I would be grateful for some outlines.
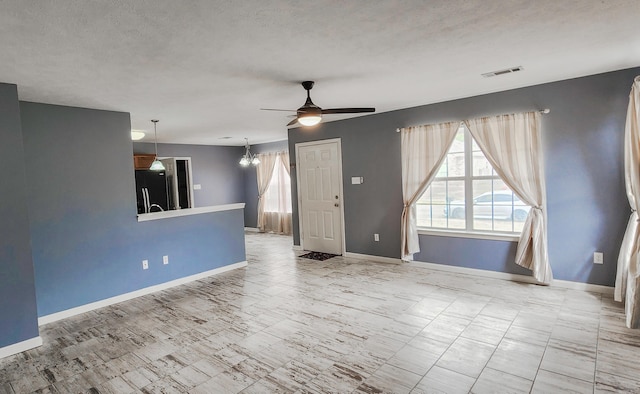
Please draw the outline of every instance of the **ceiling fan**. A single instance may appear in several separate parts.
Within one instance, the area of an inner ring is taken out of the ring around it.
[[[375,108],[342,108],[322,109],[313,103],[310,97],[310,91],[314,85],[314,81],[305,81],[301,83],[303,87],[307,92],[307,98],[305,104],[296,110],[264,109],[262,110],[277,111],[287,111],[296,112],[296,118],[287,124],[287,127],[299,123],[304,126],[312,126],[317,124],[322,120],[322,115],[329,114],[343,114],[358,113],[375,112]]]

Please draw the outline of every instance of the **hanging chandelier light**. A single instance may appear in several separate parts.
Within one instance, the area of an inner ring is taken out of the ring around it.
[[[151,120],[152,123],[153,121],[154,127],[154,131],[155,153],[155,158],[151,165],[149,169],[155,171],[164,171],[165,169],[164,165],[163,164],[158,158],[157,137],[157,122],[160,120]]]
[[[260,161],[257,156],[258,155],[251,154],[250,149],[249,143],[248,142],[248,138],[245,138],[246,143],[245,144],[245,154],[244,154],[239,162],[240,165],[244,167],[251,165],[256,166],[260,163]]]

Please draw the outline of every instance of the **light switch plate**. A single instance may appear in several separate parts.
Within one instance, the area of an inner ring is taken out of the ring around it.
[[[359,177],[355,176],[357,177],[351,177],[351,183],[354,184],[362,184],[363,182],[363,177]]]
[[[593,259],[593,263],[596,264],[603,264],[603,253],[601,252],[594,252]]]
[[[194,184],[193,187],[194,190],[201,190],[201,184]]]

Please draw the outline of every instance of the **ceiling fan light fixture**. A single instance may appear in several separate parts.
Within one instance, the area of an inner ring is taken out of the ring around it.
[[[321,115],[311,114],[308,114],[304,115],[299,115],[298,118],[298,122],[302,124],[304,126],[312,126],[316,125],[320,122],[322,118]]]
[[[307,97],[304,105],[296,110],[296,118],[287,124],[286,127],[294,126],[298,123],[304,126],[314,126],[320,123],[324,114],[350,114],[375,112],[375,108],[371,107],[363,108],[337,108],[323,109],[314,104],[310,96],[310,91],[314,85],[314,81],[305,81],[301,84],[306,91]],[[276,111],[289,111],[293,112],[293,110],[269,109],[262,108],[263,110]]]

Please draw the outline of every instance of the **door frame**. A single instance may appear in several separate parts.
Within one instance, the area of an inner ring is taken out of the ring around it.
[[[159,160],[174,159],[174,167],[177,160],[183,160],[188,162],[188,169],[189,193],[189,198],[190,208],[195,208],[194,199],[193,179],[192,166],[192,158],[190,157],[170,156],[165,157],[158,157]],[[176,185],[177,187],[177,179],[175,179]]]
[[[346,247],[344,211],[343,169],[342,162],[341,138],[334,138],[332,139],[328,139],[297,143],[295,145],[296,169],[296,182],[298,209],[299,232],[300,244],[301,249],[304,250],[303,224],[302,203],[300,188],[301,182],[300,183],[299,158],[299,148],[316,145],[322,145],[330,143],[337,143],[338,172],[339,192],[339,203],[340,207],[339,211],[340,217],[341,235],[342,245],[341,250],[343,257],[346,253]]]

